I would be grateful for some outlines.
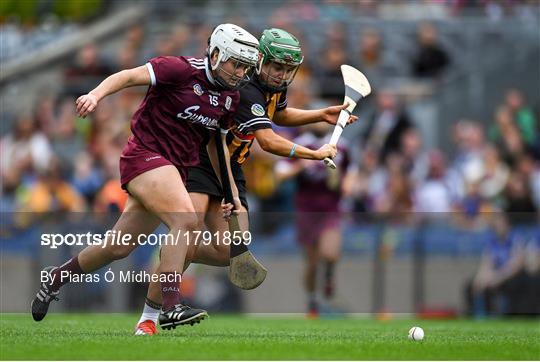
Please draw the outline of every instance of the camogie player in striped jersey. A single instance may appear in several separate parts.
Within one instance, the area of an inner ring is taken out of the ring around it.
[[[347,105],[340,105],[317,110],[304,110],[287,107],[287,88],[293,80],[303,59],[299,41],[291,34],[283,29],[265,29],[259,42],[259,48],[262,55],[262,63],[256,74],[246,86],[240,89],[240,103],[234,117],[234,126],[227,136],[232,172],[239,194],[238,206],[240,223],[242,230],[249,230],[248,211],[249,207],[246,197],[246,183],[242,167],[249,155],[251,147],[255,138],[263,150],[284,157],[318,160],[336,156],[336,147],[326,144],[315,150],[298,145],[276,134],[272,129],[272,123],[282,126],[298,126],[318,122],[336,123],[340,111]],[[211,233],[221,235],[228,230],[227,222],[221,218],[223,193],[220,182],[213,170],[206,149],[201,148],[199,165],[190,168],[187,183],[187,189],[199,216],[200,230],[204,230],[205,226]],[[229,266],[229,246],[216,240],[211,244],[192,245],[184,266],[186,269],[191,262],[217,266]],[[144,309],[135,331],[136,335],[152,335],[158,333],[155,327],[161,306],[159,284],[151,283],[148,292]],[[351,116],[350,121],[354,121],[357,117]]]

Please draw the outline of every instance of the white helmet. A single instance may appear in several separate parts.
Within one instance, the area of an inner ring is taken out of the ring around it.
[[[249,76],[253,71],[247,72],[243,79],[237,79],[234,85],[220,77],[218,69],[222,63],[226,62],[231,58],[245,66],[249,66],[253,70],[258,67],[260,60],[258,46],[259,44],[257,39],[243,28],[233,24],[222,24],[216,27],[209,39],[208,54],[210,59],[214,50],[218,49],[218,59],[214,65],[210,60],[210,65],[215,74],[216,81],[221,85],[227,88],[238,88],[241,84],[245,84],[249,80]],[[225,72],[230,78],[236,78],[232,75],[221,68],[221,72]]]

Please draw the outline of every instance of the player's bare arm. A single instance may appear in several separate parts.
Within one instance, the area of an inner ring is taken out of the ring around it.
[[[78,115],[84,118],[90,113],[94,111],[99,101],[109,95],[117,92],[122,89],[129,87],[143,85],[151,85],[151,78],[147,66],[143,65],[135,68],[120,71],[111,75],[104,80],[94,89],[87,94],[80,96],[76,101],[76,110]]]
[[[274,133],[273,130],[268,128],[269,129],[256,130],[254,134],[259,144],[264,151],[275,154],[276,155],[285,157],[288,156],[291,150],[294,145],[293,143]],[[296,152],[296,156],[300,158],[300,155],[311,156],[315,153],[311,150],[304,150],[302,146],[297,146]]]
[[[273,119],[274,123],[281,126],[291,127],[295,127],[318,122],[324,122],[335,125],[337,121],[340,111],[345,109],[349,106],[346,102],[345,104],[332,106],[316,110],[305,110],[289,107],[276,112]],[[350,124],[356,121],[358,117],[351,114],[347,123]]]
[[[326,144],[317,150],[312,150],[303,146],[294,143],[278,135],[270,128],[255,130],[254,134],[259,144],[264,151],[285,157],[291,157],[315,160],[320,160],[326,157],[332,158],[336,156],[337,150],[335,146]]]

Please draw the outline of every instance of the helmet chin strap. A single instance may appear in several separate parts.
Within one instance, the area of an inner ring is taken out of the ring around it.
[[[210,83],[215,84],[216,82],[216,81],[213,74],[210,58],[211,57],[207,56],[204,61],[205,65],[205,71],[206,75],[210,82]]]

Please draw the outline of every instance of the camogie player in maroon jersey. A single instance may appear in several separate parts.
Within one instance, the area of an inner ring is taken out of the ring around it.
[[[209,56],[205,58],[192,58],[180,56],[166,56],[153,58],[146,65],[112,74],[91,92],[78,98],[76,102],[78,114],[83,117],[94,111],[100,100],[124,88],[135,86],[148,86],[147,94],[131,120],[132,135],[128,140],[120,159],[121,183],[129,195],[125,209],[112,230],[133,236],[131,245],[115,245],[108,237],[106,245],[88,246],[75,257],[58,267],[48,267],[41,274],[48,276],[46,282],[42,276],[41,286],[32,304],[32,317],[38,322],[46,316],[50,302],[57,299],[60,287],[77,276],[92,272],[118,259],[124,258],[137,247],[138,236],[151,234],[161,222],[167,226],[172,240],[181,239],[176,243],[162,245],[158,276],[163,307],[159,317],[160,325],[164,328],[170,328],[180,324],[196,322],[206,317],[206,311],[179,304],[181,275],[188,248],[187,232],[195,231],[198,226],[196,211],[185,185],[188,167],[199,164],[199,148],[208,141],[209,153],[217,165],[216,148],[208,132],[215,132],[219,128],[227,130],[232,124],[232,115],[236,111],[239,100],[238,88],[246,84],[259,61],[258,40],[243,29],[233,24],[222,24],[215,29],[210,37]],[[239,208],[238,191],[233,184],[233,193]]]
[[[247,192],[245,179],[242,166],[249,157],[250,149],[255,139],[265,151],[285,157],[322,160],[329,150],[335,155],[335,148],[327,144],[321,144],[311,148],[296,144],[276,134],[272,129],[272,122],[285,126],[297,126],[316,122],[335,123],[340,112],[347,105],[340,105],[314,110],[303,110],[287,106],[287,88],[291,83],[303,59],[300,43],[294,36],[285,30],[273,28],[264,30],[259,42],[259,48],[263,57],[261,67],[246,86],[240,90],[240,103],[234,116],[234,126],[227,136],[232,172],[241,203],[239,218],[242,231],[249,230]],[[223,194],[220,181],[214,172],[206,148],[200,148],[200,163],[190,169],[187,181],[187,189],[196,209],[200,224],[199,230],[203,230],[205,225],[212,234],[222,235],[228,228],[227,223],[220,217]],[[199,245],[190,245],[190,257],[186,258],[185,269],[191,262],[217,266],[228,266],[230,259],[230,245],[216,238],[210,243],[199,243]],[[151,282],[144,307],[135,331],[135,335],[153,335],[157,333],[156,325],[161,308],[159,284]],[[354,121],[357,117],[351,116],[350,121]]]
[[[343,181],[350,167],[349,151],[345,140],[341,140],[338,150],[338,154],[334,161],[337,166],[336,170],[330,170],[321,162],[305,162],[301,160],[287,160],[278,162],[275,169],[277,179],[281,181],[290,178],[294,178],[296,182],[295,202],[297,239],[304,252],[305,259],[304,286],[308,299],[308,317],[318,317],[320,307],[317,292],[317,276],[320,264],[324,264],[323,297],[329,302],[334,295],[335,283],[334,268],[340,257],[342,234],[341,221],[342,217],[340,202],[343,196]],[[309,147],[317,147],[330,141],[331,129],[326,124],[315,124],[310,126],[310,130],[293,140]]]

